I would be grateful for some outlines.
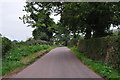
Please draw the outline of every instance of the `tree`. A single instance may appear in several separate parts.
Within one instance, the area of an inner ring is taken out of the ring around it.
[[[13,42],[12,44],[11,40],[7,39],[9,38],[3,37],[2,38],[2,53],[3,57],[13,46]]]
[[[74,36],[76,36],[76,32],[78,35],[79,33],[80,32],[85,34],[85,38],[88,39],[92,37],[91,32],[93,32],[93,37],[102,37],[107,35],[110,33],[107,33],[109,29],[111,24],[116,25],[120,24],[119,22],[120,16],[120,12],[119,14],[120,10],[119,5],[120,3],[110,3],[104,2],[106,3],[69,3],[65,4],[63,12],[61,13],[62,15],[61,19],[61,23],[71,31]]]
[[[2,34],[0,32],[0,37],[2,37]]]
[[[12,42],[17,43],[18,41],[17,40],[13,40]]]
[[[32,2],[30,3],[27,2],[27,5],[25,6],[25,10],[23,10],[27,12],[27,14],[23,16],[24,17],[20,19],[22,19],[24,23],[28,23],[29,25],[27,26],[30,26],[34,28],[35,28],[33,32],[34,39],[39,39],[49,41],[52,36],[53,36],[54,30],[53,26],[55,25],[55,21],[54,23],[53,19],[50,18],[50,12],[48,6],[47,8],[48,2],[47,4],[45,3]]]
[[[63,24],[59,23],[58,23],[55,29],[56,30],[54,36],[52,37],[52,41],[58,43],[56,44],[61,44],[67,46],[67,44],[71,37],[69,30],[67,30],[67,28],[61,25]]]
[[[30,25],[28,26],[31,26],[35,28],[35,29],[33,32],[34,38],[38,39],[49,40],[52,38],[53,34],[60,36],[64,35],[65,36],[69,35],[73,35],[73,38],[75,38],[80,35],[80,33],[84,34],[85,35],[85,39],[89,39],[93,37],[101,37],[109,35],[109,29],[111,24],[113,24],[115,26],[120,24],[120,6],[119,8],[120,3],[106,3],[108,2],[101,3],[95,2],[97,3],[89,3],[91,2],[82,3],[78,2],[74,3],[66,3],[62,2],[56,3],[47,3],[41,2],[43,3],[37,2],[30,2],[32,3],[27,3],[27,5],[25,7],[25,11],[30,13],[24,16],[23,15],[23,19],[24,23],[29,23]],[[56,26],[52,19],[49,17],[53,12],[57,14],[56,15],[60,14],[61,16],[60,23],[61,25]],[[43,37],[43,32],[45,37]],[[92,34],[93,31],[93,36]],[[42,38],[41,36],[42,35]]]
[[[91,8],[88,3],[66,3],[65,5],[64,3],[64,7],[63,10],[61,14],[61,20],[60,20],[64,27],[66,27],[70,32],[71,33],[72,33],[74,38],[75,38],[81,33],[85,34],[87,38],[88,37],[91,38],[91,27],[89,25],[87,19],[88,21],[88,16],[91,9]]]

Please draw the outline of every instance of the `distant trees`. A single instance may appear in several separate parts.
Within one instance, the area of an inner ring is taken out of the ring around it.
[[[0,37],[2,37],[2,34],[0,32]]]
[[[17,43],[18,41],[17,40],[13,40],[12,42]]]

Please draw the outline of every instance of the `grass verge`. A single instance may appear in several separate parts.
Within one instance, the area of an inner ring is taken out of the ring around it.
[[[53,47],[46,45],[38,45],[34,46],[28,46],[17,48],[12,49],[3,57],[2,64],[2,75],[0,75],[1,76],[3,76],[18,70],[30,64],[35,61],[35,60],[43,55],[49,51],[54,48],[55,47]]]
[[[67,47],[69,48],[73,51],[76,56],[85,64],[97,73],[99,74],[104,78],[110,80],[120,80],[120,75],[117,71],[113,69],[107,64],[103,62],[99,61],[97,61],[90,59],[86,56],[78,51],[77,48],[73,47]]]
[[[54,48],[52,47],[46,50],[43,50],[30,55],[20,60],[21,63],[29,65],[27,64],[29,64],[33,62],[38,58],[39,58],[44,55],[44,54],[48,52],[52,49]]]

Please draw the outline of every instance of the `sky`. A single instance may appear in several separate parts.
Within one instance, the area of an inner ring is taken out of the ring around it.
[[[19,17],[21,17],[25,14],[27,14],[23,11],[22,10],[24,9],[25,3],[26,0],[0,0],[0,32],[2,35],[3,36],[4,36],[10,39],[11,40],[16,40],[20,41],[22,40],[24,41],[31,37],[32,37],[32,32],[34,29],[30,27],[27,27],[27,24],[23,24],[22,20],[19,19]],[[52,17],[56,23],[60,18],[60,15],[57,16],[51,15],[51,19]]]

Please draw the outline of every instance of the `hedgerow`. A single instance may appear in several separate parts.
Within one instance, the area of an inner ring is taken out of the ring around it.
[[[108,64],[112,66],[113,68],[118,70],[119,72],[120,70],[120,36],[106,36],[108,37],[96,38],[84,40],[80,40],[78,43],[77,48],[80,52],[84,53],[90,58],[94,60],[98,60],[103,61]]]

